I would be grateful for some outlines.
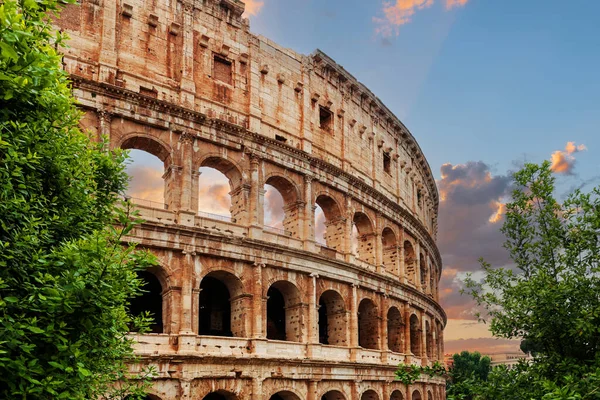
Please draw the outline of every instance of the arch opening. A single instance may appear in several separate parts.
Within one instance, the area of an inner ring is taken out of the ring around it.
[[[361,395],[361,400],[379,400],[379,396],[376,391],[370,389],[366,391]]]
[[[292,392],[288,391],[281,391],[274,394],[270,397],[270,400],[300,400],[300,399],[297,395]]]
[[[336,390],[332,390],[325,393],[325,394],[321,396],[321,400],[345,400],[345,396],[340,392]]]
[[[299,237],[299,223],[301,214],[301,207],[298,201],[298,194],[295,186],[288,179],[278,176],[272,176],[265,181],[264,208],[264,223],[265,227],[273,229],[278,233],[294,237]]]
[[[421,356],[421,333],[422,331],[418,317],[413,313],[410,318],[410,341],[411,353],[416,356]]]
[[[416,284],[416,257],[414,249],[410,241],[405,241],[403,246],[404,250],[404,258],[405,274],[410,284]]]
[[[399,390],[394,390],[391,395],[390,398],[390,400],[403,400],[404,397],[403,396],[402,392]]]
[[[165,168],[165,163],[157,156],[147,151],[139,149],[133,148],[129,150],[130,159],[127,162],[125,170],[129,178],[129,182],[125,194],[135,204],[148,207],[164,209],[167,208],[165,196],[165,190],[167,183],[164,178]]]
[[[267,291],[267,339],[300,342],[302,338],[302,306],[298,289],[292,283],[284,281],[279,281],[272,284]]]
[[[344,301],[340,294],[333,290],[327,290],[319,297],[319,311],[318,315],[319,319],[318,323],[319,327],[319,343],[340,346],[344,346],[348,343],[346,339],[347,315]]]
[[[379,317],[377,311],[377,307],[373,301],[369,299],[364,299],[359,303],[358,314],[358,324],[359,346],[369,349],[379,349]]]
[[[404,327],[400,311],[396,307],[392,307],[388,310],[387,319],[388,341],[388,346],[389,350],[399,353],[404,353]]]
[[[427,291],[427,274],[426,259],[422,252],[420,255],[419,262],[420,280],[420,284],[423,291]]]
[[[244,297],[240,296],[244,290],[241,281],[234,275],[225,271],[213,271],[206,275],[202,280],[200,284],[198,334],[205,335],[231,337],[245,337],[245,310]]]
[[[337,203],[330,197],[326,195],[319,195],[315,200],[315,240],[320,243],[325,245],[330,248],[340,252],[343,248],[345,223],[341,215],[341,211]]]
[[[163,306],[162,291],[163,291],[162,286],[158,278],[153,273],[146,271],[137,271],[137,276],[143,283],[141,287],[142,291],[143,291],[141,295],[130,299],[130,309],[131,315],[136,316],[146,312],[149,312],[151,319],[149,327],[149,333],[163,333],[163,327],[162,310]]]
[[[393,273],[397,273],[398,252],[398,246],[396,236],[390,227],[386,227],[382,232],[383,261],[383,264],[386,270]]]
[[[414,390],[411,397],[412,400],[422,400],[421,394],[418,390]]]
[[[353,241],[356,242],[356,251],[355,253],[359,259],[373,265],[375,261],[375,237],[372,224],[367,215],[361,212],[355,212],[353,219],[354,226],[353,231]]]
[[[198,199],[197,201],[199,214],[205,213],[212,214],[233,222],[241,222],[245,220],[247,207],[243,190],[241,190],[241,185],[243,180],[242,175],[238,168],[230,161],[221,157],[208,157],[202,161],[199,168],[197,184],[198,188],[197,193]]]
[[[426,354],[428,358],[433,358],[433,334],[430,325],[429,321],[425,321],[426,327]]]
[[[237,400],[237,396],[233,394],[226,391],[221,390],[214,392],[210,393],[203,397],[203,400]]]

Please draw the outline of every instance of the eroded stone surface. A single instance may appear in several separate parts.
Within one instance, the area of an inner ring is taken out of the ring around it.
[[[408,387],[393,380],[398,362],[424,364],[443,359],[443,328],[447,317],[437,303],[441,261],[436,245],[438,194],[427,162],[409,131],[367,88],[319,50],[307,57],[250,33],[247,20],[242,19],[243,3],[236,0],[212,0],[149,2],[142,0],[82,0],[81,5],[68,5],[57,25],[71,34],[70,48],[66,50],[65,69],[72,74],[75,94],[86,113],[81,125],[99,136],[110,137],[110,146],[145,150],[164,161],[165,203],[137,206],[146,220],[128,239],[154,251],[162,265],[149,271],[159,279],[162,293],[147,294],[162,302],[161,320],[156,323],[157,334],[137,335],[137,351],[144,363],[156,366],[159,374],[152,387],[152,399],[355,399],[445,399],[444,381],[427,377]],[[231,186],[231,219],[198,214],[198,169],[203,166],[215,168],[227,176]],[[286,202],[282,231],[264,226],[265,183],[277,188]],[[326,217],[325,246],[316,243],[314,210],[318,204]],[[353,226],[359,232],[355,245],[352,238]]]

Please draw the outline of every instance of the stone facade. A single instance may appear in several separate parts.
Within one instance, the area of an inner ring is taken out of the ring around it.
[[[156,318],[152,333],[137,336],[136,352],[158,371],[149,399],[269,399],[352,400],[445,399],[443,379],[424,377],[409,387],[393,380],[398,362],[426,365],[443,358],[443,329],[447,319],[437,300],[442,264],[436,244],[438,194],[429,165],[408,129],[364,86],[320,50],[307,57],[250,33],[247,20],[242,18],[244,4],[237,0],[84,0],[77,6],[68,6],[56,24],[72,36],[63,64],[72,77],[74,92],[86,114],[81,124],[98,136],[110,137],[110,147],[145,150],[164,161],[165,204],[137,205],[145,221],[128,238],[158,255],[160,266],[142,275],[149,283],[149,294],[132,306],[152,309]],[[220,218],[198,212],[198,170],[205,165],[225,173],[231,185],[231,218]],[[280,191],[285,203],[283,230],[264,226],[265,183]],[[315,242],[315,207],[319,204],[326,218],[325,246]],[[353,243],[352,230],[358,230],[357,243]]]

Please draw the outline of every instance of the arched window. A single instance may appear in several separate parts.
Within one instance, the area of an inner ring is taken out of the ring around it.
[[[292,283],[285,281],[279,281],[272,284],[267,291],[267,339],[292,341],[295,342],[300,342],[302,337],[302,306],[299,291]]]
[[[425,321],[426,327],[426,353],[428,358],[433,358],[433,334],[430,325],[429,321]]]
[[[126,172],[130,178],[129,186],[126,193],[127,196],[132,198],[133,202],[139,205],[155,208],[167,208],[172,200],[166,196],[165,188],[167,187],[170,177],[163,178],[171,163],[171,158],[169,150],[166,146],[154,139],[147,137],[134,135],[124,140],[120,147],[123,149],[130,150],[130,160],[126,168]]]
[[[359,303],[358,314],[358,324],[359,346],[369,349],[379,349],[379,319],[375,303],[369,299],[364,299]]]
[[[416,257],[414,249],[410,241],[405,241],[403,246],[404,248],[404,259],[405,273],[407,278],[410,283],[415,284],[416,282]]]
[[[269,400],[300,400],[300,398],[295,394],[289,391],[282,391],[272,395]]]
[[[418,390],[414,390],[412,394],[411,400],[422,400],[422,398],[420,392]]]
[[[346,400],[345,396],[340,392],[336,390],[332,390],[327,392],[321,397],[321,400]]]
[[[325,244],[329,248],[339,251],[343,249],[345,237],[344,229],[345,222],[341,215],[340,209],[337,203],[330,197],[326,195],[318,195],[315,201],[316,208],[315,215],[315,241]]]
[[[241,281],[234,275],[225,271],[213,271],[205,276],[202,280],[200,285],[199,304],[199,327],[198,331],[200,335],[223,336],[232,337],[230,336],[242,337],[246,336],[245,331],[245,315],[242,292],[243,292]]]
[[[130,300],[130,308],[131,314],[135,316],[146,312],[150,313],[152,320],[149,328],[151,333],[163,333],[162,304],[162,287],[160,282],[155,275],[147,271],[141,271],[137,273],[138,277],[143,283],[141,287],[142,293],[140,296],[135,297]]]
[[[401,312],[395,307],[391,307],[388,311],[387,318],[388,340],[388,347],[391,351],[399,353],[404,353],[403,346],[404,326],[402,322]]]
[[[394,390],[391,395],[390,398],[390,400],[403,400],[404,398],[401,391],[399,390]]]
[[[199,214],[204,216],[230,220],[237,223],[242,223],[246,220],[247,207],[243,191],[239,190],[242,182],[242,175],[236,166],[228,160],[218,157],[210,157],[203,160],[199,169],[197,184],[198,188],[197,193],[197,201]]]
[[[233,394],[226,391],[220,390],[215,392],[214,392],[207,394],[209,395],[204,396],[203,400],[237,400],[237,396]]]
[[[166,208],[165,203],[165,182],[163,178],[164,170],[164,163],[157,157],[145,151],[136,149],[132,149],[129,153],[130,157],[127,163],[125,171],[129,177],[129,184],[126,193],[133,203],[143,206],[154,208]]]
[[[358,258],[370,264],[374,264],[375,258],[375,238],[372,224],[367,215],[361,212],[357,212],[354,214],[353,221],[355,230],[354,233],[354,238],[357,247],[356,252]]]
[[[338,292],[331,290],[327,290],[320,296],[319,303],[319,311],[318,315],[319,319],[319,342],[323,344],[342,346],[347,346],[346,336],[347,328],[347,314],[344,301]]]
[[[431,391],[428,391],[427,394],[427,400],[434,400],[434,397]]]
[[[419,265],[420,277],[420,282],[421,288],[423,291],[427,291],[427,273],[426,258],[422,252],[420,255]]]
[[[298,194],[296,188],[290,181],[285,178],[277,176],[272,176],[265,181],[264,215],[264,225],[268,228],[275,230],[275,232],[294,237],[299,237],[299,226],[301,206],[298,202]]]
[[[395,234],[390,228],[386,227],[382,233],[383,260],[383,264],[387,272],[388,271],[397,274],[398,245]]]
[[[361,400],[379,400],[379,395],[373,390],[368,390],[364,392],[361,397]]]
[[[419,319],[415,314],[412,314],[410,318],[410,336],[411,353],[416,356],[421,356],[421,333],[422,331]]]

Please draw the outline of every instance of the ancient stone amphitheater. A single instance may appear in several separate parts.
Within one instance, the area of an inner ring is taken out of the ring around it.
[[[137,206],[146,221],[129,238],[158,255],[160,266],[143,274],[149,292],[132,305],[136,311],[146,309],[155,313],[154,333],[134,335],[144,364],[156,366],[158,372],[148,399],[356,400],[445,399],[445,384],[441,378],[424,376],[409,387],[393,379],[398,363],[428,365],[443,358],[443,329],[447,319],[437,300],[442,264],[436,243],[438,195],[429,165],[412,135],[372,92],[321,51],[305,56],[250,33],[240,0],[81,0],[81,4],[68,6],[57,24],[72,37],[63,67],[72,75],[74,93],[86,113],[82,125],[99,136],[108,136],[112,147],[144,150],[164,161],[164,204],[138,202]],[[228,218],[198,211],[199,168],[209,166],[228,176],[232,208]],[[264,225],[265,184],[273,187],[283,196],[285,214],[282,230]],[[315,240],[315,207],[320,206],[327,221],[323,244]]]

